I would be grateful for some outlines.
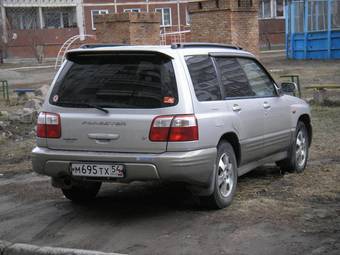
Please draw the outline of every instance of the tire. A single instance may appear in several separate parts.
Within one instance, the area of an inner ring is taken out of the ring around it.
[[[98,193],[100,189],[101,185],[101,182],[83,182],[74,185],[70,188],[66,189],[62,189],[62,191],[66,198],[76,203],[83,203],[94,199]]]
[[[308,157],[309,151],[309,138],[307,128],[303,122],[299,121],[297,125],[295,135],[286,159],[276,162],[276,163],[280,168],[282,172],[294,172],[299,173],[303,172],[307,164]]]
[[[220,209],[226,207],[230,205],[233,199],[236,190],[238,174],[237,167],[237,163],[236,158],[233,147],[227,142],[221,142],[217,148],[217,154],[215,171],[214,176],[214,184],[213,193],[209,196],[204,197],[200,197],[200,201],[203,206],[213,209]]]

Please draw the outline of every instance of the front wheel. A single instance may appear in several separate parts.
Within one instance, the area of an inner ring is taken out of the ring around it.
[[[101,182],[81,182],[83,183],[78,183],[67,189],[62,189],[62,191],[66,198],[76,203],[80,203],[84,202],[89,201],[95,198],[100,189],[101,185]]]
[[[213,193],[209,196],[201,197],[200,200],[202,204],[211,208],[216,209],[220,209],[226,207],[230,205],[233,199],[236,190],[237,180],[238,175],[236,159],[233,147],[227,142],[221,142],[217,148],[217,156],[216,161],[214,185],[214,189]]]
[[[303,172],[307,164],[308,157],[309,151],[309,137],[307,129],[304,123],[300,121],[299,121],[296,128],[296,131],[294,140],[292,144],[287,158],[283,160],[277,162],[277,164],[283,172],[287,171],[288,172],[295,172],[299,173]]]

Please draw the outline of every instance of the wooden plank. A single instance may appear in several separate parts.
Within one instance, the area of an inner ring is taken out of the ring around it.
[[[324,84],[320,85],[311,85],[303,87],[306,89],[320,89],[318,90],[325,89],[340,89],[340,84]]]

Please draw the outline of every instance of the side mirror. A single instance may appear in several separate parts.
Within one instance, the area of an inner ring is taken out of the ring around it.
[[[282,82],[280,88],[281,86],[281,91],[285,94],[295,95],[296,90],[297,92],[297,87],[296,83],[292,82]]]

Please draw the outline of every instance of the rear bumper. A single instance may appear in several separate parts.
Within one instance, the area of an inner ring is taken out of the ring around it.
[[[32,152],[32,165],[35,172],[53,177],[60,178],[70,175],[70,163],[79,161],[86,162],[110,162],[121,163],[126,166],[126,178],[123,180],[128,182],[138,180],[162,180],[167,181],[182,182],[195,185],[205,186],[209,185],[212,177],[216,156],[216,148],[211,148],[192,151],[180,152],[167,152],[159,154],[120,153],[99,152],[77,151],[53,150],[42,147],[35,147]]]

